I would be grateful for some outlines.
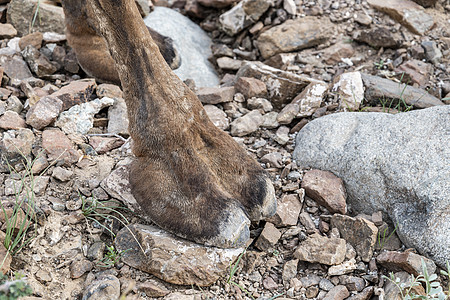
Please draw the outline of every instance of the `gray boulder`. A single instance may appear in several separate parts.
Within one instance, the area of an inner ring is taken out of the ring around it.
[[[415,248],[421,253],[431,258],[443,268],[450,255],[450,153],[449,140],[450,106],[439,106],[395,115],[381,113],[339,113],[316,119],[304,127],[297,136],[294,157],[299,165],[331,171],[344,181],[348,195],[348,204],[352,210],[369,214],[380,210],[389,216],[393,223],[398,225],[397,233],[406,246]]]
[[[174,71],[182,80],[193,79],[198,87],[217,86],[219,83],[219,79],[213,65],[208,61],[208,57],[212,56],[210,48],[211,44],[211,40],[208,36],[199,26],[189,19],[181,14],[171,9],[163,7],[155,7],[154,11],[149,14],[144,20],[147,25],[161,34],[172,38],[175,46],[181,58],[181,66]]]

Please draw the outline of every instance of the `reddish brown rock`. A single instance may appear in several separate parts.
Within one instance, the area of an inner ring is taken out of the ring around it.
[[[368,263],[372,257],[375,244],[377,239],[378,229],[373,223],[365,219],[359,217],[355,218],[350,217],[345,215],[335,214],[332,218],[331,222],[331,226],[337,228],[342,238],[343,238],[354,247],[356,251],[362,260]]]
[[[6,24],[0,23],[0,39],[9,39],[15,37],[17,34],[17,30],[10,24]]]
[[[11,255],[9,253],[5,247],[2,240],[2,242],[0,244],[0,262],[2,262],[0,265],[0,273],[5,274],[10,271],[10,266],[12,259]]]
[[[310,170],[304,175],[301,187],[304,188],[307,195],[321,205],[326,207],[329,211],[333,213],[337,212],[345,215],[347,211],[346,200],[346,193],[344,185],[341,179],[332,174],[331,172],[318,170]]]
[[[288,20],[282,24],[271,28],[261,34],[257,40],[257,44],[262,56],[266,59],[278,53],[289,52],[311,47],[318,45],[328,40],[328,38],[332,36],[334,25],[326,18],[319,19],[311,16],[307,16],[305,17],[296,19]]]
[[[62,161],[64,165],[69,166],[74,163],[78,161],[80,154],[76,151],[71,142],[67,137],[61,130],[57,129],[48,129],[43,131],[42,136],[42,147],[46,150],[48,157],[49,161],[57,160]]]
[[[21,117],[15,112],[11,111],[7,111],[1,116],[0,117],[0,128],[5,130],[16,129],[25,128],[26,126],[25,120]]]
[[[70,270],[71,278],[74,279],[79,278],[92,269],[94,265],[91,261],[84,259],[80,259],[82,260],[74,260],[70,266]]]
[[[386,13],[409,29],[413,33],[422,35],[434,26],[435,23],[432,16],[426,13],[425,9],[419,5],[409,0],[367,0],[368,4],[376,8],[377,9]]]
[[[293,226],[297,225],[298,219],[299,214],[302,206],[296,194],[287,194],[289,195],[284,195],[278,203],[276,212],[274,216],[270,218],[270,222],[278,226]]]
[[[103,84],[98,85],[96,89],[96,93],[99,98],[107,97],[112,98],[123,98],[123,93],[119,86],[112,84],[107,84],[103,83]]]
[[[294,99],[309,83],[323,83],[322,81],[316,80],[303,75],[299,75],[271,67],[260,62],[244,62],[236,75],[236,78],[245,77],[257,78],[266,84],[269,99],[272,103],[274,107],[280,109],[283,105],[288,103]]]
[[[299,245],[294,253],[294,257],[299,259],[299,260],[328,265],[335,265],[339,264],[343,262],[345,258],[346,248],[346,242],[344,239],[336,238],[328,238],[317,233],[312,235],[311,235],[304,241]]]
[[[255,78],[245,77],[240,77],[237,81],[235,85],[236,90],[241,93],[248,99],[248,98],[257,97],[263,97],[267,96],[267,88],[264,82]]]
[[[373,286],[369,286],[359,293],[358,293],[347,298],[347,300],[366,300],[371,299],[371,295],[372,296],[374,291],[374,287]]]
[[[345,286],[341,285],[337,285],[339,286],[336,286],[329,291],[323,300],[342,300],[347,298],[350,294],[348,290]]]
[[[40,130],[47,126],[56,120],[62,110],[63,102],[58,98],[51,96],[47,96],[42,98],[34,105],[29,109],[26,115],[26,123],[36,129]]]
[[[102,154],[110,151],[123,145],[124,144],[124,140],[118,138],[112,137],[93,136],[89,138],[89,142],[90,144],[95,150],[98,154]]]
[[[277,243],[281,236],[281,232],[271,223],[267,222],[264,228],[255,244],[256,247],[262,251],[266,251],[273,247]]]
[[[422,87],[429,83],[429,77],[433,69],[431,65],[419,60],[409,60],[401,65],[394,71],[400,73],[403,78],[403,82],[415,83]]]
[[[227,102],[231,102],[235,93],[234,87],[203,87],[198,89],[196,93],[200,101],[205,104],[215,104]]]
[[[24,48],[29,45],[30,45],[39,50],[41,47],[43,39],[43,34],[40,32],[34,32],[20,38],[19,42],[19,46],[20,50],[26,49]]]
[[[143,292],[149,297],[163,297],[170,293],[170,291],[161,284],[160,284],[154,280],[149,280],[140,283],[136,286],[138,290]]]
[[[63,87],[59,90],[52,94],[53,97],[58,97],[63,103],[63,111],[75,105],[87,102],[92,94],[96,87],[95,80],[91,79],[84,79],[80,80],[74,81],[68,85]]]
[[[428,274],[432,274],[436,272],[436,267],[435,263],[431,260],[427,258],[412,252],[385,251],[378,255],[376,260],[380,264],[385,267],[389,270],[396,272],[402,270],[414,275],[417,276],[423,273],[421,261],[423,260],[425,263],[427,268]]]
[[[324,49],[323,57],[324,61],[328,64],[335,64],[341,62],[343,58],[350,58],[354,55],[355,51],[351,43],[348,43],[341,41],[328,48]]]
[[[419,4],[424,7],[429,7],[434,6],[437,2],[437,0],[412,0],[415,2]]]

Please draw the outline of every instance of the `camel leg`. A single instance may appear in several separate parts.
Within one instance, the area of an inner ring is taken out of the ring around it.
[[[264,171],[229,135],[215,127],[209,119],[196,95],[176,76],[165,62],[141,18],[133,0],[86,0],[86,9],[89,22],[96,27],[105,39],[109,50],[115,62],[124,92],[130,121],[129,130],[133,140],[133,151],[136,157],[130,172],[130,182],[133,194],[143,209],[156,224],[180,236],[208,245],[223,247],[243,246],[249,237],[249,219],[256,220],[272,215],[276,208],[273,186]]]
[[[120,86],[120,81],[119,76],[114,66],[114,62],[110,54],[105,41],[98,31],[95,28],[95,26],[89,26],[85,8],[85,0],[63,0],[62,5],[64,10],[66,27],[66,36],[69,44],[75,52],[79,63],[84,71],[90,76],[95,77],[98,81],[112,83]],[[174,47],[172,39],[162,35],[150,28],[147,28],[152,38],[156,43],[165,60],[173,70],[177,68],[181,65],[181,60],[178,53]]]

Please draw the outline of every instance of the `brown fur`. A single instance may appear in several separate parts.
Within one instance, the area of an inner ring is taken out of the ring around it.
[[[62,3],[65,15],[66,29],[66,36],[69,44],[75,51],[78,61],[82,68],[88,75],[96,78],[101,82],[106,82],[120,85],[120,77],[115,69],[114,62],[110,54],[104,39],[95,29],[95,27],[89,25],[84,4],[86,0],[64,0]],[[175,69],[179,67],[181,63],[180,57],[174,47],[171,39],[160,34],[152,29],[147,27],[152,38],[157,45],[164,58],[171,68]]]
[[[276,206],[272,186],[264,171],[229,135],[215,127],[209,119],[196,95],[173,73],[158,50],[157,44],[153,41],[140,17],[133,0],[86,0],[87,15],[91,26],[96,25],[106,41],[122,83],[130,121],[129,130],[133,140],[133,151],[137,158],[131,167],[130,180],[133,194],[143,209],[156,224],[180,236],[205,244],[225,247],[232,246],[226,239],[225,232],[234,230],[234,226],[240,222],[246,226],[238,238],[248,238],[248,225],[241,220],[247,215],[253,220],[259,220],[273,214]],[[244,244],[246,240],[238,240],[238,245]]]

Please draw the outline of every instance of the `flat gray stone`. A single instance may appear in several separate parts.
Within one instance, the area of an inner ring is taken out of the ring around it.
[[[390,217],[393,222],[398,225],[397,234],[406,246],[415,248],[422,254],[429,257],[443,268],[450,255],[450,212],[448,208],[450,204],[450,191],[448,178],[450,178],[450,151],[448,145],[448,125],[450,121],[450,106],[438,106],[394,115],[382,113],[339,113],[316,119],[304,127],[297,136],[294,158],[300,166],[316,168],[331,171],[344,181],[348,195],[347,203],[354,210],[368,214],[381,210]]]
[[[171,9],[163,7],[155,7],[153,12],[150,13],[144,20],[147,25],[161,34],[173,39],[175,47],[179,53],[181,60],[181,66],[174,71],[182,80],[191,79],[195,81],[197,87],[210,87],[219,85],[219,79],[213,65],[208,61],[208,57],[213,56],[210,49],[211,43],[211,39],[199,26],[189,19],[181,14]]]

